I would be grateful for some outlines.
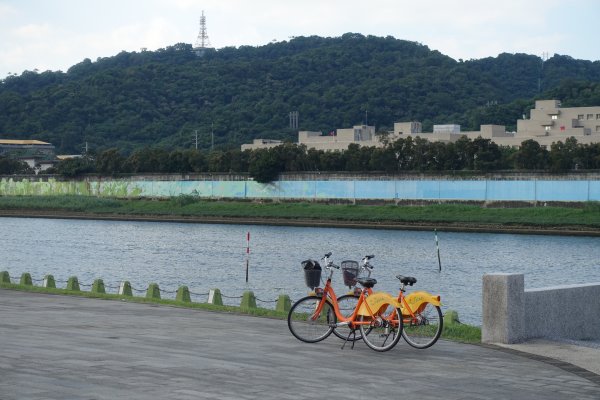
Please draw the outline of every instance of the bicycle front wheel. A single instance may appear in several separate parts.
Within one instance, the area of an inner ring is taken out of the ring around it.
[[[350,294],[348,295],[344,295],[337,298],[338,306],[340,313],[346,318],[351,317],[355,309],[358,302],[358,297]],[[351,341],[360,340],[362,336],[359,329],[354,330],[354,333],[348,325],[343,326],[335,327],[333,330],[333,334],[339,338],[346,341],[346,340]]]
[[[404,327],[402,335],[407,343],[411,346],[420,349],[425,349],[435,344],[441,335],[443,328],[443,319],[441,310],[439,306],[432,305],[431,303],[426,303],[423,309],[416,313],[414,318],[404,316]]]
[[[315,343],[323,340],[329,336],[332,332],[337,320],[333,307],[327,298],[315,296],[307,296],[297,301],[291,308],[288,315],[288,327],[293,336],[304,342],[311,343]],[[324,302],[321,312],[317,313],[320,302]]]
[[[364,322],[369,322],[368,324],[360,323],[360,330],[363,340],[367,346],[376,351],[382,352],[390,350],[397,344],[401,337],[403,328],[403,322],[401,316],[401,310],[391,305],[386,305],[376,316],[359,316],[359,321]]]

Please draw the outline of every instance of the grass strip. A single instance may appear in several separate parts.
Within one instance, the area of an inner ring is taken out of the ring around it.
[[[379,223],[426,223],[469,224],[538,227],[574,227],[600,229],[600,203],[596,202],[583,203],[581,207],[556,207],[489,208],[476,205],[450,204],[442,204],[415,206],[340,204],[332,204],[301,202],[284,202],[260,203],[245,201],[222,201],[199,199],[193,196],[184,195],[165,200],[101,198],[82,196],[0,196],[0,210],[30,210],[64,212],[79,212],[100,215],[123,216],[138,216],[238,218],[324,220],[348,222]]]
[[[115,300],[139,303],[151,303],[184,308],[199,309],[209,311],[240,314],[261,317],[280,319],[287,319],[287,313],[279,312],[274,310],[257,307],[257,308],[244,309],[234,306],[219,306],[206,303],[190,302],[182,302],[174,300],[164,299],[157,299],[134,296],[126,296],[114,294],[102,293],[96,293],[84,291],[74,291],[57,288],[48,288],[32,285],[24,285],[8,283],[0,283],[0,288],[28,292],[74,296],[107,300]],[[464,343],[481,343],[481,328],[464,324],[456,323],[445,325],[442,335],[443,339]]]

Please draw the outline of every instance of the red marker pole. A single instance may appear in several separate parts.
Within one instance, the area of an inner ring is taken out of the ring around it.
[[[249,246],[250,238],[250,232],[247,232],[247,240],[246,257],[246,283],[248,282],[248,278],[249,262],[249,258],[250,250]]]

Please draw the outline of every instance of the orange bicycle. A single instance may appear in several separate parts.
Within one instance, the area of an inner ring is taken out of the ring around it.
[[[402,313],[392,295],[388,297],[368,294],[377,282],[374,278],[357,278],[357,282],[364,287],[357,298],[356,305],[351,315],[344,315],[340,310],[336,294],[331,285],[333,270],[341,268],[330,260],[331,253],[327,253],[322,259],[325,263],[325,269],[329,270],[329,275],[323,288],[316,287],[314,293],[299,300],[291,307],[288,316],[288,326],[291,333],[298,339],[304,342],[315,343],[325,339],[337,328],[346,327],[351,330],[346,340],[350,340],[350,336],[358,329],[365,344],[375,351],[386,351],[392,349],[398,342],[402,334],[403,320],[397,317]]]
[[[402,311],[403,326],[402,335],[406,342],[413,347],[420,349],[424,349],[430,347],[435,344],[441,335],[443,328],[443,318],[441,308],[440,296],[436,296],[424,291],[419,291],[413,292],[405,296],[406,286],[412,286],[417,282],[416,278],[397,275],[396,278],[400,281],[401,285],[397,299],[397,305]],[[360,269],[355,272],[358,276],[362,271],[366,271],[370,277],[374,265],[369,264],[374,255],[366,255],[361,262]],[[350,295],[341,296],[339,300],[345,302],[350,307],[357,302],[358,297],[355,293]],[[352,283],[352,282],[345,279],[345,282]]]

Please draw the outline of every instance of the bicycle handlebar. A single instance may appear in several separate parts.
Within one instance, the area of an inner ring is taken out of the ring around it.
[[[325,268],[327,269],[331,269],[332,267],[338,269],[341,267],[339,266],[334,264],[332,260],[329,259],[329,258],[332,254],[332,252],[327,252],[321,260],[325,262]]]
[[[370,271],[372,271],[374,267],[369,262],[369,260],[375,257],[374,255],[366,255],[362,260],[362,267]]]

